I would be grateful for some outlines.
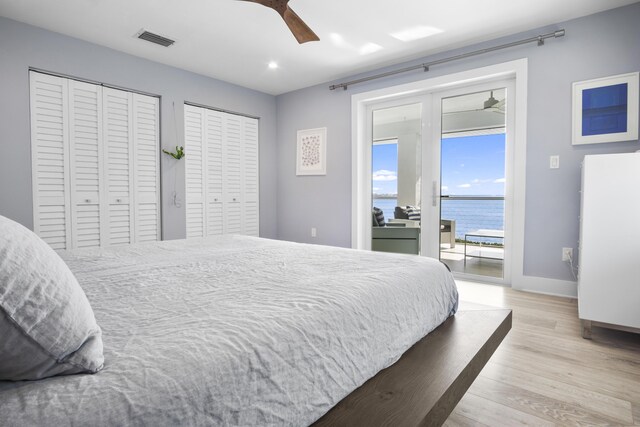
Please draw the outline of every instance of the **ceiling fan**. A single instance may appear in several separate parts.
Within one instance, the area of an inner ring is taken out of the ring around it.
[[[502,113],[504,113],[504,106],[505,108],[506,99],[498,100],[493,96],[493,91],[491,91],[490,96],[485,102],[484,100],[483,109],[486,110],[490,110]]]
[[[289,0],[240,0],[243,1],[247,1],[261,4],[262,5],[273,9],[280,14],[283,19],[293,34],[297,41],[301,44],[312,41],[319,41],[319,37],[314,33],[298,15],[288,6]]]

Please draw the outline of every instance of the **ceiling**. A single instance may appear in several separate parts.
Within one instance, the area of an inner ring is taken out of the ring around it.
[[[486,91],[471,93],[453,97],[443,98],[442,103],[442,110],[444,114],[448,114],[460,112],[465,112],[479,110],[483,110],[485,101],[487,101],[492,95],[496,101],[504,101],[506,94],[506,88],[499,88],[492,91]]]
[[[452,0],[442,1],[404,0],[400,2],[385,0],[291,0],[290,6],[320,37],[321,41],[298,44],[276,11],[255,3],[230,0],[0,0],[0,15],[155,61],[275,95],[438,52],[634,3],[639,0]],[[142,27],[177,41],[173,46],[166,48],[134,38]],[[402,41],[391,35],[414,29],[438,33],[412,41]],[[272,61],[279,65],[273,70],[267,66]]]
[[[442,110],[443,114],[450,114],[462,112],[479,111],[484,110],[484,102],[488,100],[492,94],[496,101],[503,101],[507,91],[503,88],[498,88],[493,91],[485,91],[467,94],[443,99]],[[395,123],[420,119],[421,115],[421,102],[393,107],[380,109],[373,112],[373,119],[376,125]]]

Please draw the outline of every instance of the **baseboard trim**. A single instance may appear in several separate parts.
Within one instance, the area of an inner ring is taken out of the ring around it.
[[[521,276],[518,280],[514,280],[512,284],[513,289],[536,293],[548,295],[573,298],[577,298],[577,282],[554,279],[531,276]]]

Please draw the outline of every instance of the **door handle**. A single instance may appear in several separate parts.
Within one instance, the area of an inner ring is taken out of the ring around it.
[[[438,182],[434,180],[432,183],[432,206],[435,207],[437,206],[438,188]]]

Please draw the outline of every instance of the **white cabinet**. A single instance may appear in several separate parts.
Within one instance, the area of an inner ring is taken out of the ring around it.
[[[160,238],[159,191],[159,106],[157,98],[31,71],[31,118],[34,215],[34,230],[55,249],[104,246],[156,240]]]
[[[186,200],[187,237],[199,237],[224,234],[236,234],[259,235],[259,181],[258,158],[258,120],[256,119],[185,104]]]
[[[592,155],[585,156],[582,173],[582,189],[580,235],[579,277],[578,288],[579,317],[583,320],[586,338],[590,333],[591,321],[622,327],[640,328],[640,153]]]

